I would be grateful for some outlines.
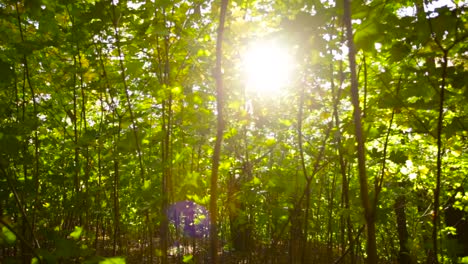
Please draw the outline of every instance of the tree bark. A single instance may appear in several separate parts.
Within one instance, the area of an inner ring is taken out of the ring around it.
[[[401,264],[411,264],[411,257],[409,251],[408,244],[409,236],[406,224],[406,215],[405,211],[406,207],[406,199],[405,195],[399,195],[395,201],[394,208],[397,220],[397,229],[398,233],[400,250],[399,249],[398,262]]]
[[[118,116],[119,120],[117,137],[114,143],[114,155],[113,160],[114,166],[113,193],[114,219],[113,217],[114,223],[113,221],[114,226],[113,233],[113,255],[116,256],[121,248],[120,229],[120,199],[119,195],[120,185],[120,167],[119,154],[117,148],[120,141],[121,122],[121,118],[122,117]]]
[[[210,217],[211,221],[210,238],[210,247],[211,263],[217,264],[219,262],[218,257],[218,246],[217,213],[217,202],[218,192],[217,188],[219,167],[221,151],[221,144],[223,139],[225,123],[223,115],[224,99],[224,93],[222,73],[222,46],[226,13],[228,4],[228,0],[222,0],[220,11],[220,20],[217,33],[216,54],[216,66],[214,72],[216,84],[217,117],[217,131],[216,138],[212,160],[211,187],[210,194]]]
[[[356,71],[356,66],[355,49],[353,37],[351,17],[351,5],[350,0],[344,0],[344,22],[346,26],[348,47],[349,51],[348,55],[349,59],[351,75],[351,97],[354,110],[353,117],[354,115],[355,135],[357,143],[358,166],[361,200],[365,216],[367,231],[367,263],[374,264],[378,262],[376,243],[375,224],[375,217],[374,213],[371,209],[369,197],[367,177],[364,139],[362,130],[361,111],[359,103],[359,98],[358,83]]]

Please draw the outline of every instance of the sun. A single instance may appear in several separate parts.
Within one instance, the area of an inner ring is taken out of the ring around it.
[[[270,96],[279,96],[283,91],[291,82],[291,78],[293,67],[293,59],[288,49],[273,41],[260,41],[252,44],[248,47],[246,52],[243,57],[242,61],[247,93],[255,94],[261,97]]]

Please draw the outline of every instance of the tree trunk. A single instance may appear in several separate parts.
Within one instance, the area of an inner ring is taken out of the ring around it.
[[[365,150],[364,139],[362,130],[361,111],[359,101],[358,81],[356,71],[356,65],[355,50],[353,36],[353,30],[351,20],[351,0],[344,0],[344,22],[346,26],[347,37],[349,53],[349,59],[351,74],[351,94],[354,111],[353,116],[354,116],[355,134],[357,145],[358,165],[361,200],[365,216],[367,231],[367,263],[372,264],[378,263],[377,249],[376,244],[375,216],[370,204],[367,178]]]
[[[119,195],[120,183],[120,175],[119,156],[118,152],[117,147],[120,141],[121,123],[121,117],[119,116],[118,130],[117,134],[117,138],[114,144],[114,155],[113,159],[114,165],[113,193],[114,219],[113,225],[113,256],[117,255],[119,250],[121,249],[120,228],[120,199]]]
[[[222,46],[226,13],[228,4],[228,0],[222,0],[220,11],[220,20],[217,33],[216,54],[216,66],[215,70],[216,90],[217,112],[217,131],[216,138],[212,160],[211,187],[210,194],[210,218],[211,222],[210,237],[210,247],[211,263],[218,264],[218,241],[217,218],[217,203],[218,191],[217,187],[218,181],[218,174],[221,151],[221,144],[223,139],[225,123],[224,122],[223,112],[224,102],[224,92],[222,74]]]
[[[409,236],[406,223],[406,215],[405,211],[406,207],[406,199],[405,195],[401,194],[396,199],[394,206],[394,208],[397,220],[397,227],[399,242],[400,250],[399,248],[398,262],[401,264],[408,264],[412,263],[408,245]]]

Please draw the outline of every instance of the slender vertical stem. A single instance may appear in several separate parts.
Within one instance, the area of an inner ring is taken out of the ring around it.
[[[366,117],[367,109],[367,102],[368,88],[368,84],[367,67],[366,57],[367,56],[363,55],[363,59],[364,77],[364,96],[363,101],[364,99],[363,106],[363,115],[364,119]]]
[[[328,216],[327,241],[327,259],[330,263],[331,262],[333,255],[332,251],[333,247],[333,235],[332,231],[333,227],[333,221],[332,217],[333,217],[335,189],[336,185],[336,174],[334,171],[333,173],[331,185],[331,190],[329,196],[329,207]]]
[[[30,227],[32,236],[34,239],[34,233],[36,221],[36,209],[38,205],[39,195],[39,189],[40,185],[39,178],[39,143],[38,132],[37,127],[34,131],[34,160],[33,179],[35,194],[34,203],[33,201],[32,219]],[[30,90],[33,106],[34,121],[37,121],[37,114],[38,114],[36,98],[35,91],[32,85],[30,75],[27,57],[23,54],[23,59],[24,75]],[[25,43],[25,38],[23,32],[22,24],[20,15],[19,10],[18,2],[15,2],[15,6],[18,23],[18,27],[20,32],[21,41]],[[39,243],[35,238],[36,245],[39,249]],[[24,88],[23,91],[23,98],[25,98],[24,95]],[[23,108],[25,102],[23,100]],[[24,176],[26,180],[26,173]],[[24,111],[23,113],[23,119],[24,117]]]
[[[333,111],[333,115],[335,120],[335,124],[337,131],[336,137],[336,141],[338,145],[338,156],[340,164],[340,172],[342,180],[342,208],[349,210],[350,207],[349,202],[349,189],[348,178],[346,169],[347,165],[344,156],[344,150],[342,142],[341,125],[338,109],[339,102],[341,95],[342,88],[344,80],[343,65],[342,61],[340,61],[339,66],[339,71],[340,81],[339,88],[335,93],[335,86],[332,78],[331,85],[332,91],[334,98]],[[343,231],[342,238],[342,244],[348,244],[345,240],[345,236],[344,231],[346,222],[348,242],[350,243],[349,248],[354,251],[353,246],[354,240],[352,236],[352,227],[350,215],[348,213],[345,220],[344,218],[342,230]],[[332,76],[333,74],[333,66],[332,69]]]
[[[120,141],[121,125],[121,117],[119,116],[117,135],[114,144],[114,155],[113,159],[114,167],[113,191],[114,219],[114,223],[113,246],[113,256],[117,255],[118,251],[121,250],[120,217],[120,199],[119,195],[120,183],[120,169],[119,154],[117,148]]]
[[[138,132],[138,130],[132,105],[131,102],[130,94],[127,82],[127,76],[124,63],[124,53],[122,52],[121,41],[121,37],[118,24],[121,17],[117,17],[115,10],[115,5],[112,0],[111,1],[112,18],[113,22],[115,39],[115,43],[118,53],[120,70],[120,74],[124,88],[125,97],[127,102],[127,105],[131,120],[132,124],[132,131],[134,135],[135,141],[135,145],[137,152],[140,170],[140,175],[142,183],[144,182],[145,178],[145,172],[143,164],[143,151],[142,153]]]
[[[302,245],[301,260],[304,264],[306,257],[308,237],[308,225],[310,198],[310,187],[312,178],[308,176],[307,168],[306,167],[303,146],[303,130],[302,132],[303,112],[305,91],[304,85],[302,85],[299,104],[297,131],[298,133],[298,143],[300,159],[302,171],[303,175],[306,180],[305,199],[306,206],[305,208],[303,228],[304,234],[303,232]],[[293,251],[291,251],[291,257],[294,262],[295,256]],[[297,209],[299,210],[301,206],[300,202]]]
[[[211,227],[210,231],[211,263],[218,264],[218,241],[217,218],[217,200],[218,192],[217,188],[218,180],[218,174],[221,151],[221,144],[223,139],[225,123],[223,114],[224,100],[224,91],[222,73],[222,44],[223,40],[225,19],[228,5],[228,0],[221,0],[220,19],[217,33],[216,52],[216,60],[215,73],[216,89],[217,111],[217,131],[216,138],[212,160],[212,165],[210,199],[210,211]]]
[[[388,146],[390,135],[396,112],[396,108],[393,108],[392,111],[391,117],[388,125],[387,132],[385,137],[383,153],[382,161],[382,165],[380,173],[380,177],[375,176],[374,187],[375,191],[374,196],[374,202],[372,206],[373,210],[376,210],[380,192],[381,192],[383,182],[385,174],[387,162],[387,158]],[[401,81],[401,76],[400,76],[396,89],[396,94],[398,95],[400,89]]]
[[[349,53],[348,55],[349,59],[351,75],[351,97],[354,110],[353,117],[354,115],[355,135],[357,143],[358,166],[361,200],[365,216],[367,228],[367,263],[373,264],[378,262],[377,254],[375,230],[375,219],[374,214],[371,209],[368,191],[369,191],[367,179],[364,138],[363,135],[361,117],[361,111],[359,103],[359,98],[358,83],[356,71],[356,54],[353,37],[353,31],[351,20],[351,4],[350,0],[344,0],[344,21],[346,28],[347,38]]]
[[[448,51],[444,49],[444,54],[442,64],[442,79],[440,87],[440,96],[438,121],[437,132],[437,168],[436,183],[436,187],[434,191],[434,206],[433,229],[432,237],[433,241],[433,245],[434,263],[438,263],[438,243],[437,239],[438,235],[438,228],[440,220],[439,212],[440,200],[441,179],[442,169],[442,157],[443,153],[442,140],[443,120],[444,116],[445,85],[446,81],[447,69]]]

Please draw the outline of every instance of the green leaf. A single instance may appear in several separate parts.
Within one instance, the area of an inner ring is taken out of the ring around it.
[[[359,28],[356,32],[354,37],[355,41],[356,49],[358,50],[362,49],[364,51],[370,51],[374,50],[374,43],[377,41],[381,34],[378,29],[378,25],[377,21],[371,21],[367,22],[364,22]]]
[[[434,32],[435,33],[437,37],[441,38],[445,33],[446,32],[453,32],[452,29],[454,29],[457,23],[457,19],[456,15],[452,14],[451,10],[446,6],[443,7],[435,9],[435,13],[437,13],[437,16],[435,18],[431,18]]]
[[[99,264],[125,264],[126,262],[124,258],[118,257],[113,257],[111,258],[106,258],[106,259],[99,262]]]
[[[2,147],[0,151],[0,153],[11,154],[17,153],[19,149],[20,145],[16,136],[9,134],[4,134],[0,132],[0,144]]]
[[[277,143],[275,139],[274,138],[270,138],[265,141],[265,145],[268,147],[270,147],[276,144]]]
[[[146,32],[145,34],[150,34],[161,35],[166,36],[164,35],[169,35],[169,31],[164,25],[158,24],[157,25],[149,27]]]
[[[12,69],[12,65],[2,60],[0,60],[0,72],[3,74],[0,74],[0,83],[10,83],[14,76],[14,72]]]
[[[93,130],[88,130],[81,136],[78,141],[78,145],[83,146],[88,146],[94,142],[98,136],[98,135],[97,131]]]
[[[390,50],[391,58],[390,56],[390,61],[394,62],[398,62],[402,60],[407,57],[410,52],[411,52],[411,48],[406,44],[402,42],[397,42],[391,46]]]
[[[12,245],[15,243],[16,239],[16,235],[12,232],[5,226],[3,226],[2,229],[2,233],[0,238],[0,242],[4,242],[8,245]]]
[[[78,240],[80,237],[82,233],[83,229],[82,227],[76,226],[75,225],[75,229],[71,234],[70,232],[70,237],[76,240]]]
[[[285,119],[279,119],[279,123],[283,125],[288,127],[292,125],[292,124],[291,120]]]
[[[143,63],[139,60],[131,60],[127,62],[126,61],[126,66],[127,70],[126,73],[129,74],[136,74],[143,69]]]
[[[456,235],[457,233],[457,229],[455,227],[451,226],[448,226],[446,227],[441,231],[447,234],[448,235]]]
[[[398,164],[404,164],[408,158],[408,157],[404,152],[400,150],[395,150],[397,151],[392,151],[389,157],[390,160]]]
[[[78,256],[80,254],[79,249],[76,244],[76,241],[73,241],[68,239],[60,238],[59,238],[54,241],[57,247],[55,254],[56,253],[57,258],[69,258]]]
[[[253,177],[252,181],[251,179],[251,184],[254,185],[260,185],[261,183],[260,179],[256,177]]]
[[[189,254],[191,255],[185,255],[183,258],[183,262],[186,263],[192,262],[193,258],[193,255]]]
[[[151,186],[151,180],[144,180],[144,183],[143,190],[148,190]]]

